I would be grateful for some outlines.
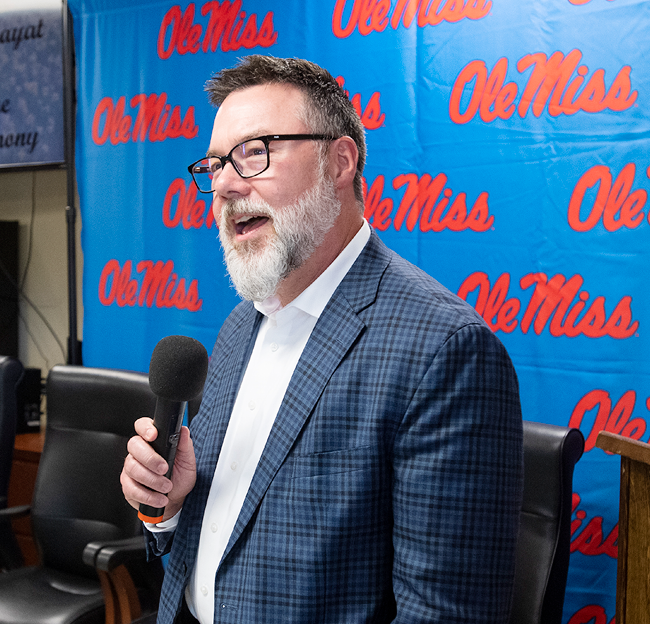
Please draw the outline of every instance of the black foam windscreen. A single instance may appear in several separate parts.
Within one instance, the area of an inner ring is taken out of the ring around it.
[[[173,401],[183,402],[191,400],[202,391],[207,373],[208,363],[207,349],[198,341],[187,336],[173,335],[161,339],[155,347],[151,358],[149,372],[149,383],[152,391],[158,396]]]

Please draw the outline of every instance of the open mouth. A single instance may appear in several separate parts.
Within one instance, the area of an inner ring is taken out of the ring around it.
[[[235,230],[238,235],[246,235],[264,225],[270,219],[266,216],[252,215],[254,216],[244,216],[236,220],[235,225]]]

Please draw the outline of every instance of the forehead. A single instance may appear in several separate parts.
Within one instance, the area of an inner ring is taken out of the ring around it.
[[[299,115],[303,104],[303,95],[298,88],[288,85],[267,84],[250,87],[233,92],[224,101],[218,110],[215,118],[210,146],[210,152],[226,153],[236,144],[246,139],[267,134],[281,134],[305,132],[308,130]]]

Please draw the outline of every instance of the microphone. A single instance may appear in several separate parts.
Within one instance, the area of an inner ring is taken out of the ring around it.
[[[155,347],[151,358],[149,372],[149,386],[157,398],[154,416],[154,425],[158,432],[158,436],[151,444],[152,448],[168,462],[168,470],[165,476],[171,480],[175,456],[187,401],[196,397],[202,390],[206,379],[208,364],[208,357],[205,347],[198,341],[187,336],[173,335],[161,339]],[[156,508],[140,503],[138,517],[145,522],[156,523],[163,521],[164,508]]]

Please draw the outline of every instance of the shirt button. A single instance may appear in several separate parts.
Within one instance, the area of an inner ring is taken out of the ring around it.
[[[251,400],[248,404],[249,410],[255,410],[256,406],[256,405],[255,401]]]
[[[205,596],[207,596],[208,592],[208,590],[206,586],[202,586],[201,589],[201,593]]]
[[[278,349],[279,348],[277,343],[273,342],[275,343],[271,343],[270,348],[272,352],[276,352]]]
[[[232,462],[231,466],[230,466],[232,471],[236,471],[236,470],[238,466],[237,462]]]
[[[216,533],[218,531],[218,527],[217,523],[212,523],[211,527],[211,531],[214,533]]]

